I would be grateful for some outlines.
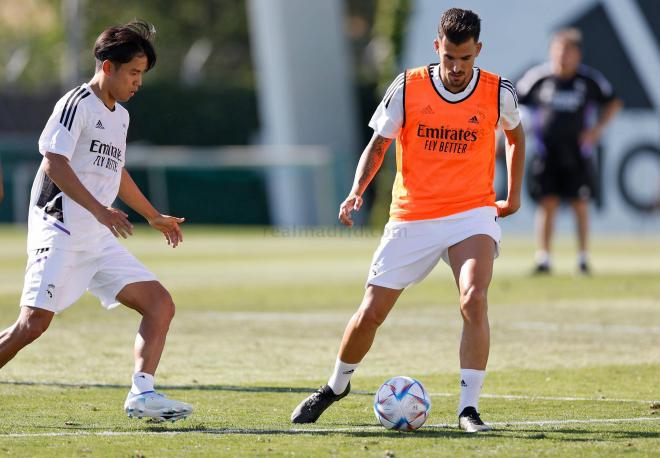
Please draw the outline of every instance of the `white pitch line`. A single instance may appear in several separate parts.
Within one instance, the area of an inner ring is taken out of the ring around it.
[[[515,400],[533,400],[556,401],[579,401],[602,402],[611,402],[653,404],[658,401],[651,400],[604,398],[580,397],[543,396],[537,395],[506,395],[482,393],[480,396],[483,398],[502,399]],[[459,393],[430,393],[430,396],[435,397],[457,397]]]
[[[104,431],[89,432],[87,431],[65,432],[17,433],[0,434],[0,438],[28,438],[51,437],[100,436],[109,437],[120,436],[141,436],[158,435],[173,436],[187,434],[236,435],[295,434],[334,433],[370,431],[384,431],[380,425],[338,428],[316,428],[268,429],[194,429],[182,431]],[[660,421],[660,417],[636,417],[634,418],[602,419],[579,419],[520,421],[498,422],[488,422],[492,426],[500,427],[519,426],[538,426],[572,424],[606,424],[652,422]],[[456,428],[455,424],[434,424],[425,426],[423,429],[436,428]]]
[[[529,321],[491,320],[492,328],[500,328],[520,330],[559,332],[582,332],[606,334],[660,334],[660,326],[649,326],[591,323],[565,323],[538,321]],[[207,316],[217,318],[222,320],[260,322],[287,322],[310,323],[345,323],[351,313],[341,313],[269,312],[206,312]],[[408,316],[397,316],[393,321],[397,324],[409,325],[422,324],[437,326],[459,327],[463,322],[454,318],[448,320],[437,314],[420,314],[414,317]]]

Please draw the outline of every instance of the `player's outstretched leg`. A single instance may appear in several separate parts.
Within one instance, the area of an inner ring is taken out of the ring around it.
[[[463,320],[463,329],[460,347],[461,379],[461,388],[459,405],[457,411],[459,418],[458,424],[460,429],[470,433],[491,430],[489,426],[482,421],[478,412],[478,402],[485,375],[489,352],[490,335],[487,311],[487,291],[491,280],[495,253],[495,242],[488,235],[475,235],[460,242],[449,249],[450,262],[460,296],[460,307]]]
[[[135,361],[135,372],[133,376],[133,384],[124,404],[124,408],[128,416],[140,418],[146,417],[161,421],[174,421],[185,418],[191,414],[193,409],[190,404],[170,399],[154,390],[154,377],[164,346],[169,326],[175,312],[175,306],[170,295],[164,287],[157,281],[130,283],[117,295],[117,299],[123,304],[138,311],[143,317],[135,341],[134,353]]]
[[[369,284],[367,288],[361,305],[349,322],[346,327],[333,374],[327,384],[301,402],[292,413],[291,418],[292,423],[314,423],[330,405],[346,396],[350,391],[350,378],[372,345],[377,329],[384,321],[403,290],[392,289]]]
[[[38,338],[48,327],[54,315],[52,311],[26,306],[21,307],[19,316],[16,322],[11,326],[0,333],[0,369],[8,362],[23,348]]]

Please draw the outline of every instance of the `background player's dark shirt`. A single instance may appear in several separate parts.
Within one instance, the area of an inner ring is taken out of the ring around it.
[[[580,135],[584,128],[588,117],[596,116],[599,108],[610,101],[615,97],[610,83],[597,71],[582,64],[574,77],[568,80],[562,80],[552,74],[549,62],[529,69],[518,82],[517,87],[519,102],[532,110],[532,119],[530,125],[538,139],[546,145],[551,144],[578,145]]]

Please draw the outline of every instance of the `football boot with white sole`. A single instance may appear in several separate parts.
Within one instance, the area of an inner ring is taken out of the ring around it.
[[[192,413],[193,409],[191,405],[180,401],[169,399],[162,394],[155,391],[149,391],[140,394],[136,394],[129,392],[124,405],[124,409],[129,418],[149,418],[158,421],[175,421],[186,418]]]
[[[467,406],[459,415],[459,428],[463,430],[468,433],[483,432],[490,431],[492,428],[487,424],[482,421],[479,414],[475,408],[471,406]]]

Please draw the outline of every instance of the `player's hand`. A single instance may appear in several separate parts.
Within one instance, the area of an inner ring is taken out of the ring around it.
[[[497,208],[497,212],[498,216],[502,218],[510,215],[516,212],[520,207],[520,200],[515,201],[507,199],[508,200],[501,200],[496,202],[495,204]]]
[[[182,232],[179,226],[181,224],[186,220],[182,218],[165,215],[158,215],[158,216],[148,219],[148,223],[155,229],[163,233],[168,244],[174,248],[176,248],[183,240]]]
[[[363,199],[358,194],[352,193],[341,203],[338,217],[341,223],[349,227],[352,227],[353,223],[351,216],[352,211],[359,211],[363,203]]]
[[[132,234],[133,226],[128,220],[128,215],[122,211],[111,207],[102,207],[95,216],[98,221],[109,229],[115,237],[121,237],[126,238]]]
[[[580,146],[586,148],[590,148],[595,147],[598,143],[600,139],[601,135],[601,131],[597,128],[593,128],[587,129],[582,132],[580,136]]]

